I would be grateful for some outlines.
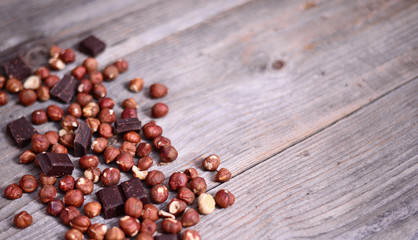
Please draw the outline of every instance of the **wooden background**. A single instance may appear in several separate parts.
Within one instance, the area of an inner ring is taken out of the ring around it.
[[[297,0],[185,0],[179,1],[93,0],[43,1],[1,0],[0,5],[0,61],[21,53],[37,63],[48,45],[57,44],[64,48],[72,47],[84,37],[92,33],[105,41],[109,47],[98,58],[101,68],[119,58],[128,59],[131,69],[112,83],[105,83],[110,96],[120,103],[125,97],[135,97],[140,104],[139,117],[144,123],[150,120],[149,109],[157,101],[147,98],[147,89],[134,95],[126,89],[127,82],[134,77],[144,77],[146,87],[157,81],[169,86],[170,92],[162,101],[168,104],[171,113],[157,122],[179,151],[179,159],[168,165],[151,167],[164,172],[167,178],[172,172],[191,167],[198,168],[199,174],[207,179],[209,193],[214,194],[224,187],[236,195],[236,203],[228,209],[217,209],[210,215],[201,217],[200,223],[194,227],[206,239],[418,239],[418,0],[412,0]],[[35,192],[13,201],[0,198],[0,239],[62,239],[68,228],[61,224],[58,218],[48,216]],[[23,150],[15,147],[5,132],[5,126],[10,121],[56,102],[37,103],[26,108],[17,103],[17,96],[10,96],[9,104],[0,108],[2,136],[0,147],[0,181],[2,190],[25,174],[39,175],[40,170],[33,166],[18,164],[18,157]],[[221,165],[233,173],[232,181],[222,184],[211,181],[216,173],[203,171],[200,166],[202,158],[216,152],[221,158]],[[13,216],[20,210],[27,210],[34,218],[33,226],[19,231],[12,224]],[[64,72],[69,71],[84,60],[85,56],[77,51],[76,63],[67,66]],[[58,125],[46,124],[36,127],[41,133]],[[286,62],[281,70],[273,66],[277,60]],[[109,226],[117,224],[117,219],[106,221]],[[82,174],[78,168],[73,175],[78,177]],[[130,178],[130,174],[123,174],[122,181]],[[122,111],[119,104],[115,109],[119,115]],[[101,216],[92,222],[104,221]],[[86,202],[96,198],[88,195]],[[102,187],[95,185],[95,191]]]

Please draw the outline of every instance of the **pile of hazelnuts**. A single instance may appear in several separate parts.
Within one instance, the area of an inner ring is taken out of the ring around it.
[[[209,214],[213,212],[216,204],[223,209],[231,206],[235,200],[234,194],[224,189],[218,191],[214,197],[206,192],[207,188],[205,178],[199,177],[196,169],[190,168],[182,172],[175,172],[169,177],[168,188],[178,193],[168,204],[166,210],[160,210],[152,204],[143,204],[140,199],[130,198],[125,202],[124,209],[126,216],[119,219],[119,227],[115,226],[109,229],[105,224],[99,223],[91,224],[91,219],[99,215],[103,207],[97,200],[84,204],[84,196],[93,193],[94,183],[100,182],[104,187],[118,184],[121,176],[120,171],[132,173],[133,177],[143,180],[150,188],[150,197],[153,203],[160,204],[168,200],[169,190],[164,184],[165,176],[161,171],[156,170],[148,171],[155,161],[149,156],[153,149],[159,152],[161,162],[168,163],[177,159],[178,153],[168,138],[162,136],[163,128],[152,121],[142,126],[142,134],[151,143],[143,142],[140,133],[132,131],[125,133],[120,147],[116,147],[117,138],[114,133],[112,124],[116,121],[113,99],[107,97],[107,90],[102,81],[114,81],[120,74],[128,70],[128,61],[121,59],[99,71],[97,60],[89,56],[78,66],[71,71],[72,75],[80,81],[74,102],[67,107],[66,111],[57,105],[51,105],[44,109],[35,110],[32,114],[32,121],[35,126],[49,121],[61,123],[60,131],[48,131],[43,134],[34,134],[31,139],[31,148],[23,152],[19,159],[20,163],[27,164],[32,162],[39,167],[34,155],[47,151],[68,154],[68,150],[74,147],[75,131],[82,117],[94,134],[98,135],[91,144],[91,150],[96,154],[103,154],[105,164],[116,163],[117,167],[110,167],[102,170],[98,168],[99,158],[95,155],[86,155],[80,158],[79,165],[84,171],[84,176],[77,179],[69,175],[62,177],[58,182],[58,189],[65,193],[62,200],[57,198],[56,177],[40,173],[39,182],[33,175],[24,175],[18,183],[7,186],[4,192],[7,199],[18,199],[25,193],[35,192],[41,184],[38,195],[41,202],[47,205],[46,211],[49,215],[58,216],[64,224],[72,228],[65,233],[65,239],[83,239],[86,232],[91,239],[123,239],[136,236],[137,240],[152,240],[157,228],[156,221],[162,217],[161,228],[163,232],[177,234],[181,232],[182,228],[196,225],[200,220],[200,214]],[[38,68],[35,73],[24,81],[12,77],[6,81],[4,77],[0,77],[0,89],[5,83],[8,93],[19,93],[19,102],[27,107],[37,100],[46,101],[50,99],[49,91],[59,80],[59,76],[51,74],[51,70],[63,70],[67,64],[75,61],[75,52],[71,49],[63,50],[57,46],[51,46],[49,65]],[[133,97],[122,101],[123,111],[120,118],[136,118],[138,105]],[[32,224],[32,217],[28,212],[22,211],[15,216],[14,223],[17,228],[25,228]],[[166,96],[169,89],[164,84],[157,83],[150,85],[150,97],[157,99]],[[209,171],[217,171],[221,159],[213,153],[202,161],[203,168]],[[156,103],[151,110],[151,117],[158,118],[166,116],[169,108],[163,103]],[[134,78],[129,82],[128,89],[133,92],[140,92],[145,84],[142,78]],[[231,180],[231,174],[226,168],[222,168],[216,173],[215,181],[224,182]],[[197,240],[202,238],[196,230],[186,229],[181,236],[183,240]],[[8,98],[6,92],[0,90],[0,105],[6,104]],[[198,211],[188,206],[194,203],[197,195]],[[135,155],[139,158],[136,165],[134,161]],[[78,210],[83,206],[84,215]]]

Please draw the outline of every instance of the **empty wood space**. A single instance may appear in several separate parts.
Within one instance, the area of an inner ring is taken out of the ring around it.
[[[86,36],[93,34],[107,43],[107,49],[97,57],[101,69],[120,58],[126,59],[131,66],[113,82],[104,82],[109,96],[116,101],[115,111],[119,117],[123,109],[120,102],[131,96],[139,103],[138,115],[143,124],[153,120],[149,109],[160,100],[171,108],[167,116],[156,121],[179,152],[178,160],[161,166],[157,152],[151,154],[155,163],[150,170],[160,170],[166,175],[166,184],[171,173],[193,167],[206,179],[209,193],[214,196],[219,189],[228,189],[236,196],[235,205],[225,209],[217,208],[211,215],[202,215],[199,223],[193,227],[205,239],[418,239],[418,0],[309,0],[228,0],[140,1],[126,0],[62,1],[46,0],[34,1],[0,1],[0,61],[23,54],[34,67],[45,63],[45,52],[52,43],[70,49]],[[63,239],[68,228],[57,218],[46,214],[46,206],[39,201],[37,190],[14,201],[0,197],[0,239]],[[6,132],[7,123],[21,116],[30,117],[32,111],[56,104],[64,108],[69,106],[52,100],[23,107],[18,101],[17,95],[9,94],[9,104],[0,107],[1,153],[0,183],[3,190],[27,173],[39,177],[41,170],[33,164],[19,164],[19,156],[25,149],[17,148]],[[229,169],[233,176],[229,182],[221,184],[213,180],[217,172],[203,171],[201,160],[213,152],[221,157],[221,167]],[[22,230],[13,227],[13,216],[24,209],[34,218],[32,226]],[[169,86],[169,94],[161,100],[150,99],[147,88],[156,81]],[[126,85],[134,77],[143,77],[146,86],[140,93],[131,93]],[[83,62],[87,56],[76,50],[76,61],[57,74],[61,76]],[[41,133],[61,127],[58,122],[34,126]],[[105,220],[100,216],[91,220],[117,226],[119,218]],[[83,175],[76,158],[71,156],[76,167],[72,175],[77,178]],[[130,180],[132,173],[122,173],[121,181]],[[96,200],[95,194],[85,196],[85,202]],[[100,169],[108,167],[101,159]],[[103,188],[97,183],[94,192]],[[165,210],[167,202],[158,206]],[[169,199],[177,195],[172,191]]]

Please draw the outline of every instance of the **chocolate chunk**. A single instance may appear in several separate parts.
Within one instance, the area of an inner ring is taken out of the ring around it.
[[[130,131],[139,131],[141,127],[141,120],[140,122],[138,118],[129,118],[125,119],[117,119],[115,123],[115,133],[118,134],[124,133]]]
[[[3,63],[3,67],[8,78],[16,78],[22,80],[26,78],[31,75],[31,69],[23,59],[20,55],[16,57],[11,59]]]
[[[50,95],[56,99],[66,103],[69,103],[75,94],[76,93],[76,89],[79,83],[71,74],[65,74],[63,78],[50,90]]]
[[[74,166],[67,154],[55,153],[48,152],[46,153],[40,153],[35,156],[35,158],[39,164],[44,174],[48,176],[57,176],[59,177],[67,175],[71,175],[74,168]]]
[[[77,131],[75,135],[74,144],[74,156],[79,157],[86,155],[88,151],[92,136],[91,131],[87,124],[83,122],[80,122]]]
[[[154,240],[155,239],[156,240],[176,240],[180,239],[180,238],[179,234],[162,234],[155,236]]]
[[[113,185],[115,186],[110,186],[98,191],[96,195],[99,201],[102,205],[104,215],[106,219],[112,218],[124,213],[124,200],[122,195],[117,185]]]
[[[127,199],[131,197],[135,197],[141,200],[143,204],[145,204],[150,203],[150,202],[144,187],[140,179],[136,178],[132,179],[124,182],[122,182],[119,186],[124,197]]]
[[[80,42],[79,45],[80,50],[91,56],[95,57],[105,49],[106,45],[104,42],[95,37],[96,36],[91,35]]]
[[[36,133],[38,133],[32,125],[25,117],[21,117],[21,118],[15,120],[11,122],[7,125],[7,130],[16,143],[18,147],[23,147],[29,143],[30,143],[32,135]]]

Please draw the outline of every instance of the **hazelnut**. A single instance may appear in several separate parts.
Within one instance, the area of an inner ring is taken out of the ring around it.
[[[99,99],[104,98],[107,94],[107,90],[105,86],[101,84],[95,84],[93,87],[92,91],[92,95],[95,99]]]
[[[77,229],[73,228],[71,229],[70,229],[66,232],[65,236],[65,240],[83,240],[84,238],[83,233]]]
[[[188,227],[196,225],[200,220],[200,218],[199,214],[195,209],[191,208],[190,208],[183,214],[182,219],[182,223],[183,227]]]
[[[113,65],[108,65],[107,68],[106,66],[102,72],[104,79],[111,81],[117,78],[119,74],[118,68]]]
[[[110,123],[108,124],[115,122],[116,118],[116,115],[113,109],[112,109],[105,108],[100,111],[98,118],[101,122],[102,123]]]
[[[92,83],[93,84],[99,84],[103,82],[103,74],[100,72],[97,71],[89,74],[89,79]]]
[[[38,153],[45,152],[49,147],[49,142],[47,138],[44,135],[35,133],[36,134],[33,134],[31,138],[32,146],[31,150],[36,153]]]
[[[64,62],[66,63],[70,63],[75,61],[75,54],[73,50],[71,49],[66,49],[59,54],[59,58]]]
[[[153,236],[151,235],[153,234],[146,233],[144,232],[140,232],[137,237],[136,240],[154,240]],[[142,227],[142,224],[141,225]]]
[[[0,91],[0,106],[6,105],[8,102],[8,94],[4,91]]]
[[[123,135],[124,142],[125,141],[131,142],[136,144],[140,142],[141,141],[141,137],[140,136],[137,132],[131,131],[128,132]]]
[[[121,115],[122,120],[123,119],[132,118],[137,118],[137,110],[133,108],[126,108],[128,109],[124,109]]]
[[[182,239],[180,240],[201,240],[201,236],[200,235],[196,230],[191,229],[187,229],[183,232]]]
[[[206,192],[207,188],[207,185],[205,179],[201,177],[196,177],[190,180],[189,188],[193,191],[194,194],[199,195]]]
[[[93,239],[102,240],[103,240],[107,232],[108,228],[105,224],[99,223],[95,223],[91,225],[88,231],[88,236]]]
[[[49,100],[50,98],[50,91],[48,87],[46,86],[40,86],[37,90],[36,92],[37,96],[37,98],[38,100],[43,102]]]
[[[48,63],[49,67],[53,70],[60,70],[64,69],[66,65],[65,65],[64,61],[63,61],[60,59],[49,59]]]
[[[23,191],[24,192],[28,193],[33,192],[39,187],[39,184],[35,177],[34,177],[31,175],[25,175],[20,179],[19,184],[20,187]]]
[[[17,93],[23,89],[23,85],[21,81],[19,79],[13,78],[9,78],[6,83],[6,90],[10,93]]]
[[[68,149],[64,146],[58,143],[53,145],[52,144],[51,151],[51,152],[55,153],[59,153],[68,154]]]
[[[6,82],[6,78],[4,76],[0,76],[0,89],[4,89],[3,88]]]
[[[69,115],[67,115],[62,119],[61,124],[62,128],[66,130],[67,131],[72,131],[76,129],[79,125],[78,119],[73,116]]]
[[[124,209],[126,215],[136,218],[138,218],[141,216],[143,208],[143,205],[141,200],[137,198],[133,197],[131,197],[125,202]]]
[[[48,204],[46,210],[48,214],[54,216],[58,216],[63,209],[64,207],[64,203],[59,199],[52,199]]]
[[[5,188],[4,193],[5,197],[12,200],[17,199],[21,197],[23,193],[23,190],[16,184],[10,184]]]
[[[107,231],[105,239],[108,240],[124,240],[125,238],[125,234],[120,228],[116,227],[113,227]]]
[[[22,229],[26,228],[32,224],[32,220],[33,220],[31,215],[27,212],[25,211],[23,211],[19,213],[14,217],[14,225],[18,228]]]
[[[95,167],[93,168],[89,168],[84,171],[84,176],[88,179],[94,183],[96,183],[100,180],[101,170],[99,168]]]
[[[136,149],[136,145],[137,144],[126,141],[123,141],[121,145],[119,150],[120,150],[121,154],[122,153],[128,152],[133,158],[135,155]]]
[[[132,92],[137,92],[141,91],[144,85],[144,82],[142,78],[136,78],[132,79],[129,83],[129,90]]]
[[[62,129],[59,134],[60,135],[59,142],[63,145],[68,148],[73,148],[74,146],[75,133],[73,132],[67,132],[66,130]]]
[[[47,131],[44,135],[48,140],[51,146],[52,145],[57,144],[59,139],[59,136],[57,132],[55,131]]]
[[[169,147],[162,148],[160,152],[160,158],[162,162],[171,162],[177,159],[178,156],[178,152],[177,151],[173,146],[169,146]]]
[[[161,210],[159,212],[159,216],[162,218],[170,218],[175,219],[175,216],[172,214],[168,212]]]
[[[82,215],[79,215],[75,217],[70,221],[70,226],[84,233],[85,232],[88,230],[91,225],[91,223],[90,219],[86,216]]]
[[[83,108],[89,104],[89,103],[93,102],[93,96],[89,94],[82,92],[81,92],[77,94],[75,100],[79,105]]]
[[[162,184],[165,178],[164,174],[161,171],[157,170],[152,170],[151,172],[150,170],[145,180],[145,183],[149,186],[153,186],[157,185]]]
[[[66,225],[69,225],[71,220],[77,216],[81,215],[80,214],[79,210],[75,207],[73,206],[70,206],[66,207],[61,211],[60,216],[61,221]]]
[[[132,167],[133,177],[138,178],[141,180],[145,180],[145,179],[148,174],[148,172],[146,171],[142,171],[137,168],[139,167],[134,166]]]
[[[48,118],[52,121],[60,121],[64,115],[64,110],[58,106],[56,105],[51,105],[47,107],[47,112]]]
[[[169,181],[169,185],[170,189],[176,191],[181,188],[187,186],[188,180],[187,175],[181,172],[174,172],[170,177]]]
[[[124,109],[128,108],[132,108],[137,109],[138,107],[138,106],[134,98],[127,98],[129,99],[125,99],[122,104]]]
[[[95,118],[87,118],[86,121],[87,124],[91,130],[92,133],[97,132],[100,125],[101,124],[99,120]]]
[[[81,92],[84,93],[89,94],[92,90],[93,89],[93,85],[90,80],[87,79],[83,79],[80,83],[77,88],[77,90],[80,94]]]
[[[183,187],[178,190],[177,198],[178,198],[184,201],[188,205],[192,204],[195,199],[195,194],[189,188]]]
[[[79,164],[82,169],[85,169],[97,167],[99,163],[99,160],[97,156],[91,155],[84,155],[86,156],[82,156],[79,161]]]
[[[161,225],[163,232],[175,234],[178,234],[182,229],[182,224],[180,221],[170,218],[166,218],[162,221]]]
[[[218,191],[215,196],[215,200],[218,206],[219,206],[222,208],[226,208],[233,205],[235,201],[235,197],[232,193],[227,190],[223,189],[222,189]]]
[[[37,95],[35,91],[31,89],[24,89],[20,91],[18,96],[19,100],[24,106],[28,106],[31,105],[36,102],[37,98]]]
[[[118,60],[113,64],[117,69],[120,73],[123,73],[127,71],[129,66],[128,67],[128,63],[125,59],[121,59],[119,60]]]
[[[169,111],[169,109],[167,105],[163,103],[155,103],[151,109],[151,114],[153,118],[159,118],[163,117],[167,115]]]
[[[78,189],[73,189],[66,192],[63,199],[64,204],[71,206],[80,207],[84,202],[84,197],[82,192]]]
[[[188,182],[189,181],[193,178],[198,177],[198,173],[196,169],[194,168],[189,168],[184,171],[184,172],[188,178]]]
[[[120,170],[126,172],[131,170],[132,166],[134,166],[134,162],[133,157],[127,152],[126,152],[119,154],[119,155],[116,160],[116,164],[117,163]]]
[[[91,102],[84,106],[82,112],[83,110],[83,117],[86,118],[94,118],[99,114],[100,110],[100,108],[98,104],[94,102]]]
[[[33,111],[31,117],[32,115],[32,122],[37,125],[43,124],[43,123],[47,122],[48,119],[46,111],[42,109],[37,110]]]
[[[40,77],[36,75],[32,75],[27,78],[23,84],[23,88],[26,89],[36,90],[37,89],[41,86],[41,79]]]
[[[184,212],[184,209],[185,211],[187,205],[184,201],[177,198],[173,198],[171,202],[169,203],[167,207],[168,207],[168,212],[176,216],[177,216]]]
[[[148,156],[151,152],[152,148],[150,144],[148,143],[140,143],[137,147],[136,151],[136,155],[141,158],[141,157]]]
[[[215,209],[215,201],[213,197],[209,194],[205,193],[202,193],[198,198],[198,208],[200,213],[206,215],[212,213]]]
[[[56,198],[57,194],[57,191],[55,187],[51,185],[43,185],[43,186],[38,193],[39,198],[42,203],[48,203],[52,200]]]
[[[127,236],[132,237],[138,234],[138,233],[140,229],[140,224],[138,220],[138,219],[128,216],[124,216],[126,217],[122,217],[119,221],[119,225],[120,227]]]
[[[202,161],[202,165],[206,170],[211,171],[216,171],[220,164],[220,160],[219,156],[215,155],[216,154],[211,154]]]
[[[40,178],[40,182],[42,186],[49,185],[54,185],[57,179],[55,176],[47,176],[42,172],[41,171]]]
[[[47,86],[49,88],[53,88],[56,84],[57,83],[59,82],[60,78],[56,75],[51,75],[47,77],[44,81],[45,86]]]
[[[70,190],[74,189],[75,181],[75,180],[71,175],[67,175],[60,179],[59,182],[58,187],[61,191],[66,192]]]
[[[149,156],[145,156],[143,157],[138,160],[137,167],[142,171],[147,170],[151,167],[153,163],[153,159]]]
[[[153,98],[159,98],[163,97],[167,94],[168,90],[168,88],[164,85],[159,83],[155,83],[150,86],[150,96]]]
[[[84,206],[84,211],[87,217],[88,216],[90,218],[95,218],[93,217],[99,216],[102,208],[101,204],[97,201],[91,201],[93,202],[86,203]]]
[[[150,193],[150,198],[151,198],[153,202],[158,203],[162,203],[166,201],[168,197],[168,190],[166,186],[159,184],[161,185],[156,185],[151,188]]]
[[[62,49],[59,47],[55,45],[53,45],[50,47],[50,51],[49,51],[51,59],[52,58],[58,58],[60,53],[62,52]]]
[[[218,172],[215,177],[215,181],[222,182],[226,182],[230,180],[232,175],[231,174],[228,169],[224,168],[221,168]]]
[[[158,136],[153,139],[153,144],[154,148],[158,151],[160,151],[162,148],[171,146],[171,141],[169,139],[162,136]]]
[[[107,164],[108,164],[112,162],[119,156],[120,152],[121,151],[117,148],[113,146],[109,146],[105,149],[104,154],[104,159]]]
[[[141,217],[143,220],[148,219],[155,222],[155,221],[159,219],[158,210],[154,205],[150,204],[145,204],[143,207],[143,211]]]
[[[83,62],[83,65],[86,69],[88,73],[90,73],[94,72],[98,70],[98,63],[96,59],[91,57],[86,58]]]
[[[118,169],[114,168],[107,168],[105,169],[104,169],[103,173],[101,176],[101,181],[104,187],[105,186],[110,186],[118,184],[120,179],[120,172]]]
[[[39,67],[36,71],[35,74],[41,78],[43,80],[47,78],[50,74],[50,72],[48,68],[44,66]]]
[[[82,111],[81,106],[77,103],[72,103],[68,106],[67,110],[67,114],[68,114],[76,118],[80,118],[82,115]]]
[[[108,146],[108,140],[106,138],[100,137],[94,140],[91,145],[91,149],[96,153],[102,153]]]
[[[84,195],[88,195],[92,193],[94,188],[94,185],[92,181],[87,178],[83,177],[81,177],[76,181],[75,186],[75,188],[81,191]]]
[[[101,109],[107,108],[109,109],[113,109],[114,105],[115,105],[114,101],[110,98],[108,97],[104,97],[106,98],[102,98],[99,102],[99,105]]]
[[[35,153],[34,152],[30,150],[27,150],[23,152],[19,158],[19,162],[25,164],[29,163],[33,161],[35,157]]]
[[[155,121],[152,121],[144,125],[142,129],[145,137],[150,138],[155,138],[161,135],[163,131],[163,129],[159,126],[155,124]]]
[[[99,131],[100,136],[106,138],[106,139],[110,138],[114,135],[113,132],[113,128],[110,124],[106,123],[101,123],[99,126],[98,133]]]
[[[141,233],[146,233],[151,235],[152,236],[155,232],[157,227],[155,222],[149,219],[144,219],[141,224]]]

